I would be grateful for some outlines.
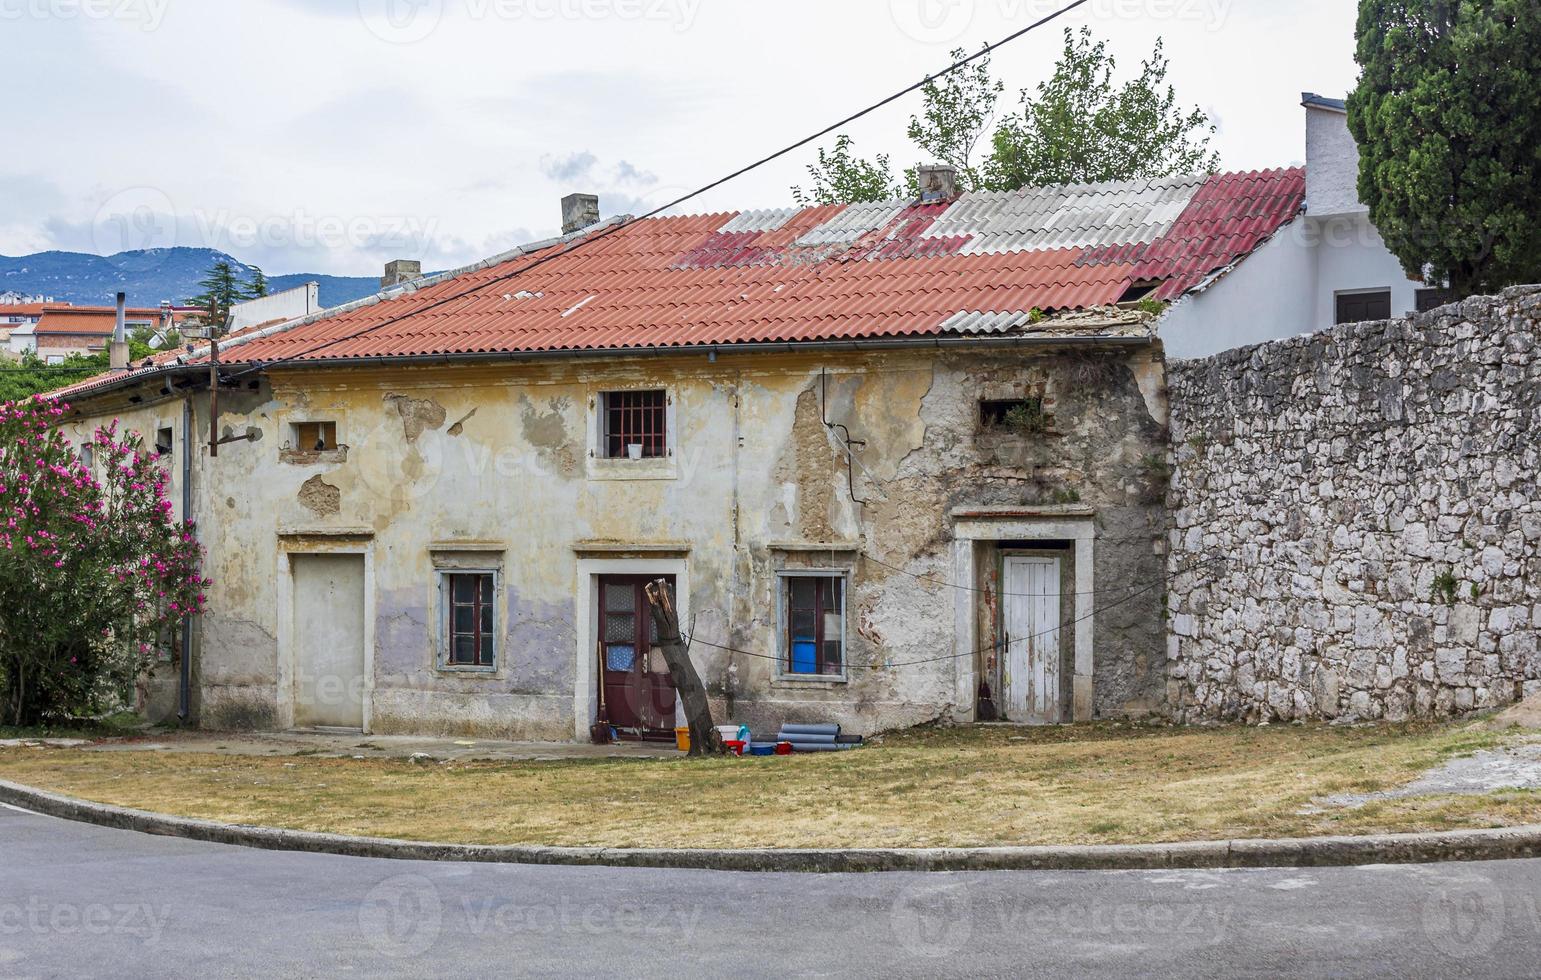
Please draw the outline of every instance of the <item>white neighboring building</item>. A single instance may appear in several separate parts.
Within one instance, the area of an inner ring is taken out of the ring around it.
[[[319,285],[314,281],[301,286],[234,305],[230,309],[232,332],[263,325],[298,319],[319,311]]]
[[[1357,195],[1359,152],[1347,125],[1345,102],[1305,92],[1301,103],[1306,110],[1306,205],[1302,215],[1240,263],[1217,274],[1209,286],[1179,301],[1160,321],[1159,332],[1169,357],[1196,358],[1247,345],[1317,331],[1339,323],[1384,319],[1439,305],[1446,293],[1407,278],[1397,258],[1389,252]]]

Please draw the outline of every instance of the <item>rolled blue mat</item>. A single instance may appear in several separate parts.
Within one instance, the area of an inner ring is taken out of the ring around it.
[[[794,744],[806,743],[813,744],[835,744],[837,739],[836,735],[803,734],[782,732],[779,738],[780,741],[792,742]]]

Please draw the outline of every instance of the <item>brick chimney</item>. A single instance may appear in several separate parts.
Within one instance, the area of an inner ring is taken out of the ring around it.
[[[573,194],[563,198],[561,203],[563,224],[561,229],[564,236],[591,226],[600,222],[599,196],[587,194]]]
[[[126,293],[119,291],[116,295],[116,313],[114,330],[109,348],[109,366],[111,371],[126,371],[129,367],[129,347],[126,334]]]
[[[416,260],[394,260],[386,264],[383,277],[381,281],[381,287],[386,288],[417,279],[422,277],[421,262]]]
[[[917,178],[922,202],[932,202],[951,201],[960,196],[957,169],[948,165],[924,165],[917,168]]]

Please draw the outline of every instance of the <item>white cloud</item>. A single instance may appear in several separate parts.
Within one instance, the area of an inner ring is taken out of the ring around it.
[[[358,0],[243,0],[239,3],[170,3],[153,31],[137,20],[34,17],[6,23],[8,73],[29,79],[24,95],[7,103],[8,145],[27,148],[0,161],[0,252],[10,254],[50,247],[89,248],[100,236],[103,205],[145,188],[173,203],[168,227],[182,245],[252,242],[238,257],[281,273],[374,274],[384,258],[419,257],[430,267],[455,264],[512,246],[511,232],[537,239],[558,229],[560,196],[578,189],[600,193],[605,211],[640,213],[722,175],[946,64],[948,49],[1005,35],[1023,24],[1039,0],[973,0],[963,36],[938,40],[907,35],[892,11],[911,0],[784,0],[773,5],[711,0],[686,8],[669,0],[577,3],[548,17],[527,2],[428,0],[416,5],[441,14],[420,40],[393,44],[359,16]],[[1353,5],[1342,0],[1099,0],[1063,23],[1091,22],[1129,70],[1164,36],[1179,98],[1206,107],[1221,126],[1216,142],[1227,167],[1241,169],[1295,164],[1303,156],[1302,90],[1338,93],[1352,85]],[[686,205],[693,212],[786,205],[812,149],[791,156]],[[1035,85],[1048,71],[1061,44],[1058,24],[999,52],[994,65],[1011,90]],[[865,152],[888,152],[901,167],[915,157],[902,134],[914,100],[875,114],[850,128]],[[664,11],[661,17],[634,16],[634,7]]]

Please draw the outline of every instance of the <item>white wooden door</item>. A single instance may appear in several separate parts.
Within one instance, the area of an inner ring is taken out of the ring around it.
[[[1008,556],[1005,560],[1002,606],[1003,610],[1004,642],[1008,644],[1003,661],[1003,700],[1007,720],[1031,724],[1056,724],[1060,722],[1061,658],[1060,629],[1060,559],[1050,557]]]
[[[312,727],[362,729],[365,661],[364,557],[360,555],[297,555],[292,557],[293,609],[293,648],[295,652],[295,726],[305,728]]]

